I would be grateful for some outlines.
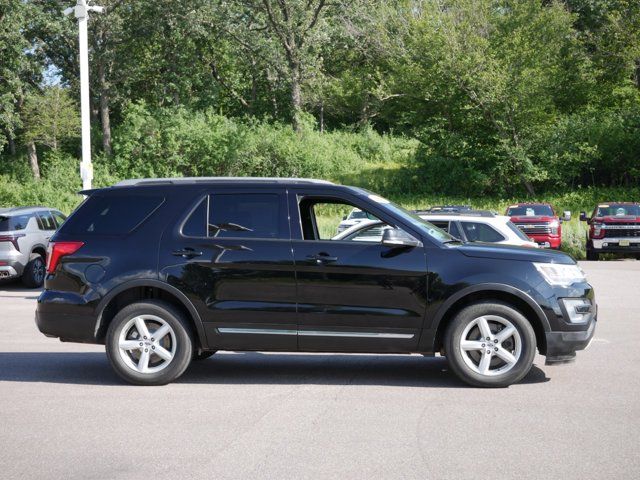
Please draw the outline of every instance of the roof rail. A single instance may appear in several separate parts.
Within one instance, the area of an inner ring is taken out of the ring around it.
[[[149,185],[176,184],[218,183],[231,182],[275,183],[289,183],[312,184],[333,184],[333,182],[317,179],[291,178],[267,177],[179,177],[175,178],[154,178],[132,179],[124,180],[117,183],[113,186],[120,187],[128,186]]]
[[[442,210],[438,210],[434,211],[430,209],[428,210],[416,210],[413,212],[419,215],[430,216],[461,216],[484,217],[495,217],[497,213],[487,210],[476,210],[472,209],[456,211]]]
[[[456,212],[473,210],[472,206],[466,205],[438,205],[422,210],[415,210],[426,213],[431,212]]]

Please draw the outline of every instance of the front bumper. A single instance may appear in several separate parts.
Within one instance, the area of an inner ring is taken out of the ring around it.
[[[538,235],[528,234],[524,231],[528,236],[542,248],[551,248],[556,249],[560,248],[561,244],[561,236],[543,235]]]
[[[602,253],[608,252],[615,253],[622,253],[627,252],[636,253],[640,253],[640,238],[636,237],[609,237],[601,239],[591,239],[593,250]]]
[[[573,361],[576,356],[576,351],[586,349],[590,343],[594,335],[597,321],[597,314],[596,311],[586,325],[586,330],[574,331],[556,331],[546,332],[546,365],[552,364],[567,363]]]

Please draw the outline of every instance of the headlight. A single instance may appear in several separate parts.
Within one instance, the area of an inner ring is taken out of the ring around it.
[[[549,223],[549,225],[551,234],[556,235],[558,234],[559,228],[559,221],[555,220]]]
[[[586,281],[585,275],[578,265],[572,264],[534,263],[533,264],[538,271],[550,285],[563,286],[569,286],[574,283]]]

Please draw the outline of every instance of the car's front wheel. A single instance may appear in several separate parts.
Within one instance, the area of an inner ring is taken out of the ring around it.
[[[138,385],[164,385],[178,378],[186,369],[191,361],[193,353],[193,342],[190,326],[182,313],[170,304],[162,301],[148,300],[128,305],[115,315],[108,329],[106,340],[106,352],[112,366],[118,375],[128,382]]]
[[[495,302],[480,302],[464,308],[458,313],[448,327],[445,337],[445,350],[448,361],[452,369],[462,380],[471,385],[483,387],[505,387],[521,380],[529,371],[533,363],[536,347],[535,333],[529,321],[518,311],[506,304]]]

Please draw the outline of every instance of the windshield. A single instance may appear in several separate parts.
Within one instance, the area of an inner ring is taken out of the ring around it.
[[[369,195],[370,199],[383,204],[394,213],[423,233],[440,242],[454,241],[459,243],[459,240],[452,236],[450,234],[402,207],[391,202],[376,195]]]
[[[554,216],[552,208],[548,205],[524,205],[520,206],[510,206],[507,211],[507,216]]]
[[[608,205],[599,205],[595,217],[612,216],[640,216],[640,205],[613,204]]]
[[[515,224],[510,221],[507,221],[506,223],[509,229],[513,231],[521,240],[527,241],[531,241],[531,239],[522,232]]]

